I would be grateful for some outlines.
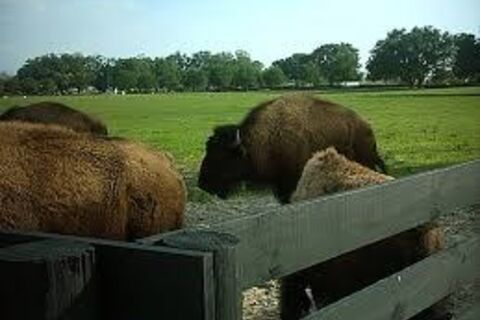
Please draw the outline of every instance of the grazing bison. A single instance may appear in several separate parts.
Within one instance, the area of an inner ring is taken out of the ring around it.
[[[313,299],[316,308],[320,308],[375,282],[410,265],[443,248],[444,242],[443,230],[432,222],[428,224],[406,231],[394,236],[337,257],[286,277],[282,280],[281,295],[281,312],[283,320],[301,319],[311,308]],[[292,197],[292,202],[313,198],[318,196],[384,182],[394,178],[373,171],[347,159],[333,148],[329,148],[324,151],[316,153],[306,164],[302,176]],[[416,316],[414,319],[448,319],[448,315],[443,314],[441,303]],[[305,290],[308,286],[311,290],[312,297],[308,297]]]
[[[117,140],[78,133],[62,126],[25,123],[21,122],[0,122],[0,230],[32,230],[115,239],[131,239],[177,228],[182,225],[186,193],[183,181],[172,165],[171,161],[163,154],[151,151],[141,145],[121,139]]]
[[[278,98],[261,104],[252,110],[240,124],[220,126],[216,128],[206,144],[206,154],[201,166],[199,180],[199,187],[224,199],[232,189],[242,181],[249,181],[255,184],[266,184],[272,187],[275,195],[281,202],[286,203],[296,186],[304,165],[314,152],[333,146],[344,155],[370,168],[380,167],[384,171],[384,163],[377,153],[375,137],[370,126],[353,111],[337,104],[302,95],[292,95]]]
[[[60,103],[54,102],[40,102],[21,107],[16,106],[9,109],[0,115],[0,121],[19,121],[35,123],[51,124],[55,124],[67,127],[75,130],[73,131],[90,133],[98,135],[106,135],[108,134],[106,126],[99,121],[81,112]]]

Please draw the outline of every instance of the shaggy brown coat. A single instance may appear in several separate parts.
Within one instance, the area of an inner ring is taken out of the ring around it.
[[[0,123],[0,230],[31,230],[115,239],[128,239],[153,234],[182,226],[186,192],[183,181],[164,155],[151,151],[140,145],[128,141],[103,139],[90,135],[80,134],[61,126],[15,122]]]
[[[403,232],[397,235],[345,254],[327,261],[303,271],[294,274],[283,279],[282,284],[281,307],[282,319],[299,319],[308,312],[311,307],[311,302],[305,292],[305,288],[310,287],[317,308],[320,308],[354,292],[406,267],[443,248],[444,244],[444,237],[443,230],[438,226],[432,223]],[[324,151],[316,153],[307,163],[295,192],[292,197],[292,201],[299,201],[339,191],[352,189],[372,184],[382,183],[393,178],[373,171],[345,158],[332,147]],[[414,319],[442,319],[442,306],[438,305],[417,315]]]
[[[55,102],[40,102],[21,107],[16,106],[9,109],[0,115],[0,121],[20,121],[33,123],[54,124],[64,126],[78,132],[90,133],[100,135],[107,135],[108,133],[106,126],[99,121],[82,112],[69,107],[63,104]]]
[[[325,150],[317,152],[306,163],[296,189],[291,198],[292,202],[318,197],[325,194],[330,194],[334,192],[344,191],[362,187],[367,185],[376,184],[395,179],[393,177],[374,171],[346,158],[337,152],[335,148],[330,147]]]
[[[277,197],[283,202],[287,202],[295,188],[304,166],[314,152],[333,146],[348,158],[356,161],[372,169],[379,167],[384,171],[384,164],[377,152],[375,137],[370,125],[351,109],[306,95],[288,95],[266,102],[254,108],[238,126],[224,126],[218,128],[207,144],[207,153],[202,165],[199,181],[200,188],[220,195],[228,192],[229,185],[244,180],[271,185]],[[229,159],[219,154],[220,149],[225,153],[230,152],[232,143],[221,141],[235,138],[239,140],[239,150],[237,158]],[[238,135],[231,131],[238,127]],[[243,156],[243,163],[237,160]],[[236,174],[242,176],[232,177]]]

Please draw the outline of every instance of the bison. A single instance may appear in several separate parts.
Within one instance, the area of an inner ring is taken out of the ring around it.
[[[305,270],[290,275],[281,280],[281,314],[283,320],[301,319],[312,307],[320,308],[394,273],[442,249],[444,245],[444,237],[443,230],[432,222],[422,226],[406,231],[324,262]],[[306,164],[296,190],[292,197],[292,202],[313,198],[318,196],[384,182],[394,178],[373,171],[337,153],[334,148],[330,148],[315,154]],[[444,314],[442,302],[418,315],[413,319],[449,319],[448,314]],[[311,289],[311,297],[307,295],[306,288]]]
[[[65,126],[75,131],[80,132],[90,133],[98,135],[107,135],[108,131],[105,125],[99,121],[79,111],[57,102],[40,102],[21,107],[15,106],[10,108],[0,115],[0,121],[20,121],[33,123],[54,124]]]
[[[304,165],[314,152],[333,146],[345,156],[370,168],[378,168],[384,171],[386,166],[378,154],[374,134],[369,124],[353,111],[340,105],[305,95],[294,95],[281,97],[263,103],[251,110],[239,125],[224,125],[215,128],[213,134],[206,143],[206,154],[202,162],[199,177],[199,187],[224,199],[241,181],[248,181],[254,184],[271,186],[276,197],[283,203],[287,203],[300,177]]]
[[[170,159],[162,153],[155,152],[139,144],[124,139],[112,139],[86,134],[81,134],[65,127],[21,122],[0,122],[0,230],[11,230],[38,231],[126,240],[178,228],[182,225],[186,196],[185,186],[183,180],[174,168]]]
[[[322,151],[317,152],[306,163],[296,189],[291,198],[291,202],[313,198],[336,192],[349,190],[372,184],[377,184],[394,179],[393,177],[374,171],[348,159],[337,152],[335,148],[330,147]]]

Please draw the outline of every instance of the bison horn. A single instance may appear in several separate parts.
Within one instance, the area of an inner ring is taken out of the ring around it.
[[[235,133],[235,139],[233,143],[233,147],[236,147],[240,145],[241,144],[240,131],[238,128]]]

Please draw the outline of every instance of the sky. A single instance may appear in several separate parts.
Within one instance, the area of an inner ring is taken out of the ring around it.
[[[430,25],[451,33],[467,32],[480,36],[480,0],[280,0],[68,0],[0,0],[0,70],[13,74],[22,66],[26,59],[49,53],[82,53],[86,55],[97,54],[109,57],[128,57],[143,54],[150,57],[165,56],[178,51],[189,54],[202,50],[208,50],[212,52],[246,50],[253,59],[259,60],[267,66],[275,60],[287,57],[294,53],[309,53],[322,44],[347,42],[359,49],[362,65],[366,62],[370,51],[378,40],[383,39],[391,29]]]

